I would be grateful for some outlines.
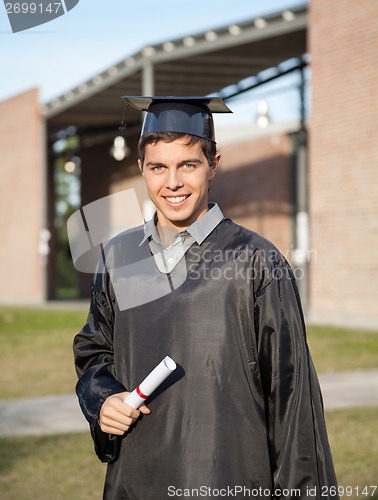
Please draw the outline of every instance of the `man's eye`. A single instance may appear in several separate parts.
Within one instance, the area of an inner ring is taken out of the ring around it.
[[[162,171],[164,167],[162,166],[158,166],[160,165],[153,167],[152,170],[155,171]]]
[[[188,164],[184,164],[183,166],[184,168],[189,170],[194,168],[194,165],[189,163]]]

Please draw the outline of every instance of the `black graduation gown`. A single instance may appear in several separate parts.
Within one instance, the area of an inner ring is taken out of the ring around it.
[[[165,499],[180,495],[195,499],[206,494],[242,498],[338,498],[334,491],[336,481],[324,422],[322,400],[317,378],[308,350],[301,308],[292,270],[272,243],[225,218],[201,245],[194,244],[185,255],[188,274],[183,284],[162,298],[121,311],[107,269],[95,275],[88,322],[75,338],[74,345],[76,367],[78,374],[77,394],[84,414],[89,422],[96,452],[102,461],[109,462],[104,493],[105,499]],[[142,417],[126,435],[120,438],[103,433],[97,423],[99,408],[109,395],[134,388],[168,354],[180,365],[173,376],[149,403],[152,414]],[[150,255],[148,243],[139,246],[144,234],[142,229],[116,237],[110,244],[107,266],[121,266],[137,257],[142,260]]]

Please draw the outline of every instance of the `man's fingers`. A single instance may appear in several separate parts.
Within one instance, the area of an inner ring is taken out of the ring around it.
[[[143,413],[143,414],[147,414],[151,413],[151,410],[144,404],[137,410],[133,410],[135,411],[139,411]],[[129,406],[127,407],[132,408],[126,403],[124,403],[124,399],[131,393],[129,392],[119,393],[118,395],[122,401],[123,404]],[[117,404],[117,408],[119,408],[118,403]],[[139,414],[138,415],[139,417]]]
[[[126,432],[135,421],[136,420],[129,419],[127,422],[118,420],[110,417],[103,416],[100,420],[100,425],[103,431],[111,433],[113,433],[109,430],[105,430],[105,428],[119,431],[122,433]]]
[[[139,411],[124,403],[124,399],[128,393],[120,393],[108,397],[103,404],[100,410],[99,417],[99,423],[102,431],[111,434],[121,435],[128,431],[130,427],[139,417],[140,413],[147,414],[151,412],[146,405],[142,405]]]
[[[122,434],[128,431],[130,427],[137,419],[124,414],[119,412],[115,409],[110,406],[106,406],[100,413],[100,417],[99,421],[101,429],[105,432],[112,434]]]
[[[118,412],[122,414],[130,417],[136,419],[139,417],[140,412],[127,404],[123,400],[119,395],[114,395],[116,396],[111,396],[107,399],[103,405],[104,409],[111,408]]]
[[[106,420],[107,422],[112,421],[117,422],[123,425],[127,425],[129,426],[138,418],[134,418],[119,412],[117,410],[108,407],[103,410],[100,416],[101,420],[105,421]]]
[[[100,411],[100,421],[104,421],[104,419],[110,420],[118,423],[124,425],[129,426],[136,421],[140,414],[139,411],[132,408],[127,405],[122,401],[118,402],[114,400],[114,401],[105,402],[103,406]]]
[[[109,434],[118,435],[122,435],[128,430],[128,426],[126,429],[126,427],[121,429],[112,425],[107,425],[103,423],[100,422],[100,427],[102,431]]]
[[[146,414],[150,414],[151,412],[151,411],[147,406],[143,404],[139,409],[141,413]]]

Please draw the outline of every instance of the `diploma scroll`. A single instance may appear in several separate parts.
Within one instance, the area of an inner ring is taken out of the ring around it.
[[[167,355],[150,373],[123,401],[137,410],[145,401],[158,387],[176,368],[176,363]]]

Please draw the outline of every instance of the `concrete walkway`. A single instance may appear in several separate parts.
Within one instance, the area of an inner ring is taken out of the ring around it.
[[[75,395],[63,395],[59,396],[51,396],[4,401],[0,401],[0,436],[33,435],[45,435],[50,434],[88,431],[88,425],[81,412]],[[359,407],[378,407],[378,370],[329,373],[319,375],[326,410]]]

